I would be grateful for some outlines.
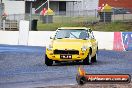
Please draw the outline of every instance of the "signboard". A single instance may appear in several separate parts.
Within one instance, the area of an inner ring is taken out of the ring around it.
[[[113,50],[123,51],[124,50],[128,51],[132,50],[132,32],[115,32],[114,35],[114,40],[113,47],[114,45]]]
[[[124,45],[125,50],[129,51],[132,50],[132,32],[122,32],[123,45]]]

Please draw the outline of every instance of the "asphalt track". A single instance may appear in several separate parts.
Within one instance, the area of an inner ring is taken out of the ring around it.
[[[98,62],[91,65],[82,65],[82,63],[81,62],[77,63],[73,63],[69,62],[70,63],[53,64],[55,65],[50,67],[44,64],[44,61],[45,47],[19,46],[0,45],[0,88],[26,88],[39,87],[65,85],[73,85],[77,84],[75,79],[77,71],[78,66],[81,65],[83,66],[87,73],[104,74],[130,74],[132,77],[132,51],[127,51],[121,52],[105,50],[99,50],[98,58]]]

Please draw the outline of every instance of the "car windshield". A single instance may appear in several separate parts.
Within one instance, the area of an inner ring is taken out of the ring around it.
[[[84,29],[73,29],[75,30],[71,29],[67,29],[63,30],[64,29],[60,29],[56,32],[55,39],[69,38],[82,39],[88,39],[89,38],[88,33],[88,31]]]

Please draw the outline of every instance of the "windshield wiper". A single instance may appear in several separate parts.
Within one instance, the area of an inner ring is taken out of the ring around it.
[[[88,40],[88,38],[78,38],[84,40]]]
[[[88,40],[85,38],[81,39],[84,40]]]
[[[58,39],[64,39],[62,38],[55,38]]]
[[[57,39],[61,39],[68,38],[70,37],[66,37],[62,38],[55,38]]]
[[[68,37],[63,37],[66,38],[70,38]]]
[[[70,33],[72,35],[76,38],[79,38],[74,35],[74,34]]]

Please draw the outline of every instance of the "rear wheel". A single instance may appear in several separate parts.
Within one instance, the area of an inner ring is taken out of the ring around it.
[[[84,66],[85,65],[87,65],[91,64],[91,52],[90,50],[87,56],[83,61]]]
[[[48,66],[52,66],[53,62],[52,60],[47,57],[47,55],[45,55],[45,64]]]

